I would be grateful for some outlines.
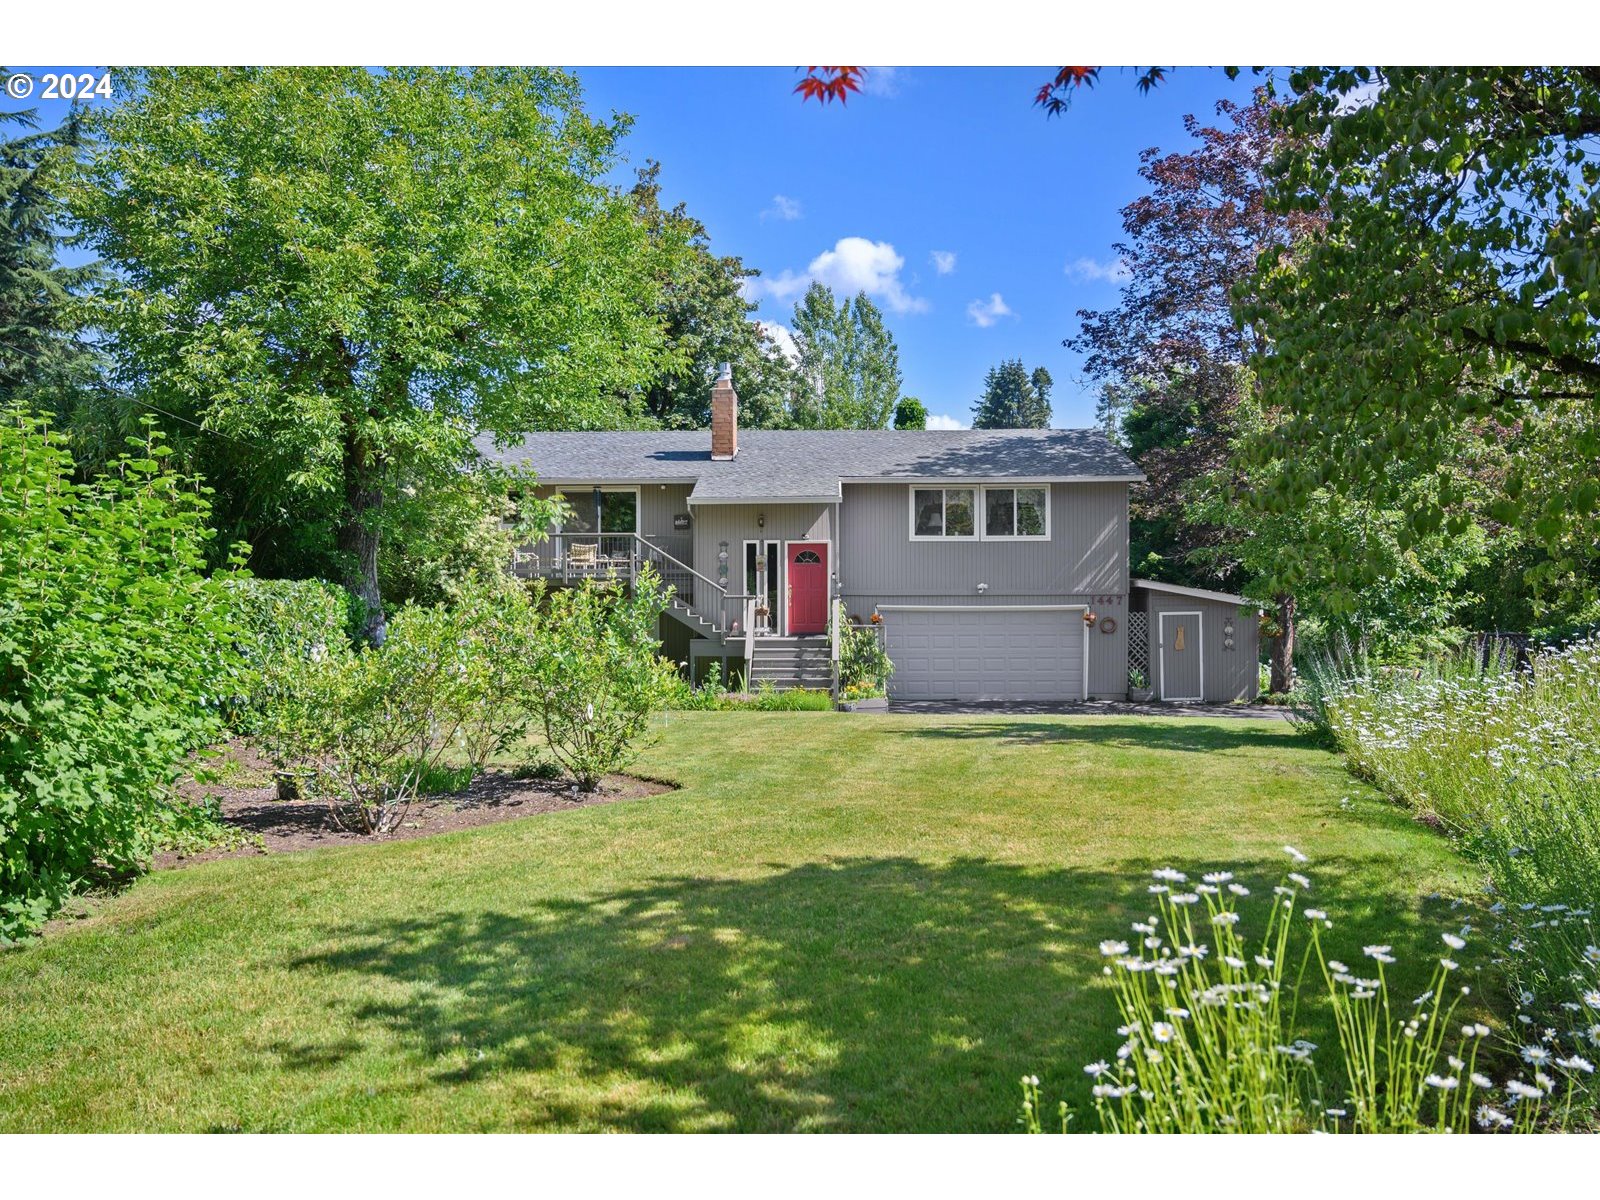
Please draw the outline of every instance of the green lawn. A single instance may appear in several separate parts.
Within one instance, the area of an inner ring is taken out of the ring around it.
[[[1312,855],[1317,901],[1335,917],[1335,952],[1381,939],[1415,962],[1438,947],[1426,893],[1471,885],[1444,841],[1352,782],[1336,760],[1275,721],[1074,717],[985,718],[739,713],[672,714],[639,770],[683,783],[677,793],[415,841],[216,863],[152,876],[41,942],[0,956],[0,1130],[1006,1130],[1014,1127],[1020,1074],[1037,1071],[1048,1095],[1084,1096],[1081,1066],[1118,1043],[1096,945],[1147,912],[1145,870],[1167,864],[1192,872],[1230,866],[1262,894],[1286,869],[1285,841]]]

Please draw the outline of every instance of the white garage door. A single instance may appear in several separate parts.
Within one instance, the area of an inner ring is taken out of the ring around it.
[[[895,667],[888,686],[892,698],[912,700],[1079,700],[1085,697],[1083,610],[1025,610],[968,608],[933,610],[884,610],[886,649]]]

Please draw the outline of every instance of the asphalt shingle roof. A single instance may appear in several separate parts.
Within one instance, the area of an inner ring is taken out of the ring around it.
[[[491,434],[479,435],[474,444],[486,458],[533,468],[540,479],[554,483],[623,482],[692,482],[691,501],[702,503],[791,500],[826,501],[840,499],[842,481],[896,479],[1090,479],[1141,480],[1144,475],[1097,429],[1047,430],[882,431],[876,430],[740,430],[736,458],[725,462],[710,459],[710,431],[582,432],[533,433],[498,449]]]

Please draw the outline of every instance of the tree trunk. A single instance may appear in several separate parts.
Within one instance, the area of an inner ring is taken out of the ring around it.
[[[371,456],[355,438],[347,438],[344,455],[346,490],[345,510],[338,533],[337,546],[345,560],[346,587],[364,603],[365,611],[359,636],[373,646],[381,645],[387,633],[377,570],[380,535],[375,523],[383,501],[382,490],[370,481]]]
[[[1274,639],[1271,651],[1270,678],[1270,690],[1274,693],[1286,693],[1291,689],[1293,682],[1293,658],[1295,642],[1295,598],[1291,595],[1277,596],[1279,636]]]

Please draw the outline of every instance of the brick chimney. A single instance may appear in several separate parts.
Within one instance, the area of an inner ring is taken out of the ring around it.
[[[713,460],[732,460],[737,455],[738,427],[738,399],[732,383],[730,363],[722,363],[711,394],[711,456]]]

